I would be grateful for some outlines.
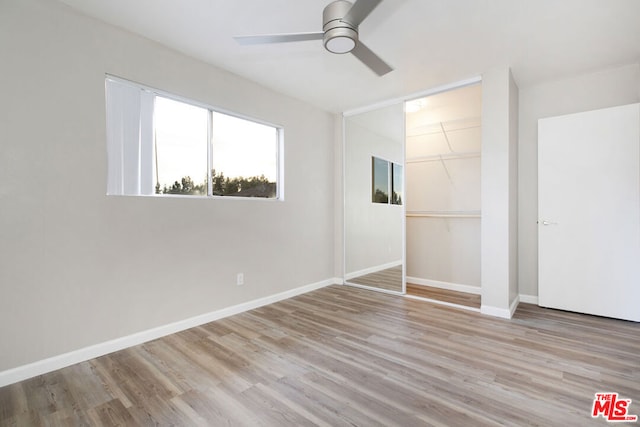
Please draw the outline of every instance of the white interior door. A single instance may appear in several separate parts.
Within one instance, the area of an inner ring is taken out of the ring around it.
[[[631,320],[640,321],[640,104],[624,106],[539,120],[538,156],[539,172],[539,305],[554,308]]]

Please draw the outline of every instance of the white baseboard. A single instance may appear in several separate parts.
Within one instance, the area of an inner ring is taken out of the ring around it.
[[[112,340],[87,347],[11,369],[0,372],[0,387],[11,384],[82,362],[149,341],[194,327],[217,320],[293,297],[334,284],[342,284],[342,278],[332,278],[326,280],[225,308],[201,315]]]
[[[480,295],[481,293],[481,288],[477,286],[467,285],[448,282],[437,281],[428,279],[424,279],[415,277],[407,276],[406,279],[407,283],[410,283],[423,286],[428,286],[443,289],[473,294]]]
[[[350,279],[368,274],[374,273],[380,271],[390,268],[396,267],[402,264],[402,260],[395,261],[371,267],[357,271],[345,274],[345,281]]]
[[[538,296],[519,294],[520,302],[529,304],[533,304],[537,305],[539,304],[538,300]]]
[[[483,314],[506,319],[511,319],[516,310],[518,305],[520,301],[520,297],[516,295],[516,297],[510,305],[509,309],[485,305],[481,305],[481,310],[479,311]]]
[[[417,296],[406,294],[402,295],[406,298],[423,301],[429,302],[437,305],[441,305],[450,307],[458,309],[461,309],[474,312],[480,312],[480,309],[463,305],[451,303],[444,301],[436,300],[434,299]]]
[[[516,296],[513,302],[511,303],[510,308],[510,314],[509,318],[512,318],[521,300],[519,295],[516,295]]]
[[[516,296],[509,308],[505,308],[495,307],[490,305],[486,305],[482,304],[480,307],[480,313],[485,314],[489,316],[500,317],[504,319],[511,319],[516,311],[520,302],[520,296]]]
[[[403,291],[398,291],[388,290],[383,288],[377,287],[358,284],[357,283],[345,282],[344,285],[346,286],[363,289],[370,290],[377,292],[403,296],[406,295],[401,292]]]
[[[509,309],[502,308],[491,306],[485,305],[481,305],[481,313],[487,315],[495,317],[501,317],[499,318],[509,319],[511,318],[511,314]]]

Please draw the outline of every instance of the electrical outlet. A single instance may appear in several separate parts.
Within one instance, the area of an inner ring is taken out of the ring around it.
[[[243,285],[244,283],[244,274],[242,273],[238,273],[237,276],[237,285]]]

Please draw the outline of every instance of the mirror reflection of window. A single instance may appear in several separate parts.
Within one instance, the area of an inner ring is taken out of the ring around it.
[[[397,294],[404,293],[404,208],[406,201],[403,191],[407,186],[404,176],[405,124],[404,101],[399,103],[352,114],[344,114],[344,279],[346,284]],[[392,175],[392,162],[402,165],[402,190],[395,185],[403,205],[392,205],[393,192]]]
[[[391,202],[392,204],[401,205],[403,204],[403,166],[392,162],[392,176],[391,174],[392,182],[392,195]]]
[[[390,165],[388,161],[376,157],[372,157],[372,203],[389,203],[389,171]]]

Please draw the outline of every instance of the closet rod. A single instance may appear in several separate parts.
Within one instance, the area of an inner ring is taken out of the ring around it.
[[[407,211],[406,214],[407,217],[413,217],[436,218],[481,218],[481,211]]]

